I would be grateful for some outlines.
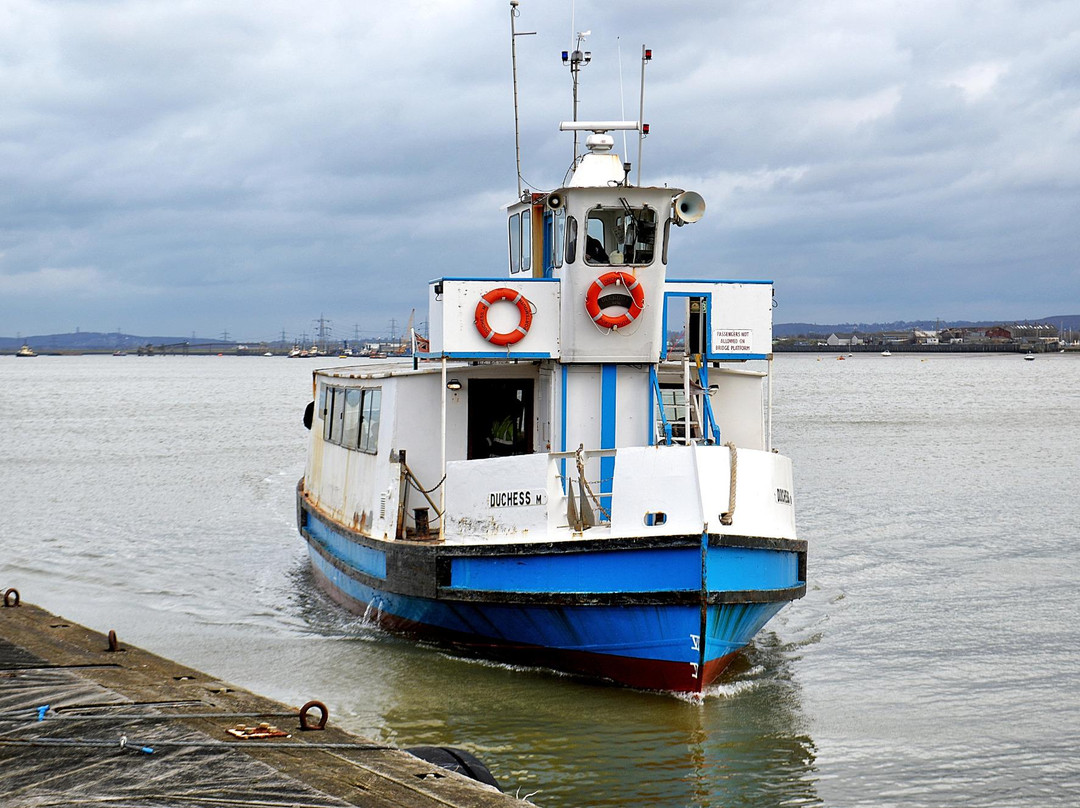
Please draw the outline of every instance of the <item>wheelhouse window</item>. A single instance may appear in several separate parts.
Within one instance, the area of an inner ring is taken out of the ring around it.
[[[326,441],[350,449],[370,453],[377,453],[379,425],[381,414],[381,388],[347,388],[327,386],[322,389],[320,410],[323,420],[323,436]]]
[[[595,207],[588,212],[586,223],[586,242],[584,252],[586,263],[594,265],[647,265],[653,262],[656,237],[657,212],[648,206],[631,207],[625,199],[620,199],[621,207]]]
[[[551,223],[550,246],[551,244],[550,263],[550,267],[561,267],[563,263],[566,218],[564,209],[560,208],[553,212],[550,219]]]
[[[514,274],[531,271],[532,244],[531,237],[531,211],[527,210],[509,216],[508,224],[510,272]]]
[[[565,240],[565,259],[567,264],[573,264],[576,257],[577,229],[577,222],[576,218],[572,216],[568,216],[566,221]]]
[[[515,273],[520,272],[521,250],[521,234],[520,230],[521,214],[519,213],[509,217],[508,224],[509,246],[510,272]]]

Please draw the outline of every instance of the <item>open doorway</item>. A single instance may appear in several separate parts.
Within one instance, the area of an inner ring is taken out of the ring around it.
[[[533,379],[475,379],[469,380],[468,391],[468,458],[473,459],[526,454],[534,452]]]
[[[672,294],[665,294],[665,348],[664,355],[668,358],[679,358],[688,354],[707,354],[708,342],[708,297],[680,293]]]

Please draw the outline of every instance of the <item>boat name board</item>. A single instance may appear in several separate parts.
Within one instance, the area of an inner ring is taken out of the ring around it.
[[[519,490],[511,491],[491,492],[488,497],[489,508],[521,507],[543,505],[546,501],[546,492],[542,491]]]

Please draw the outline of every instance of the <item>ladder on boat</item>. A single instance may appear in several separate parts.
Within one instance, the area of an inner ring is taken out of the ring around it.
[[[721,434],[712,406],[710,395],[716,389],[709,386],[707,370],[699,354],[694,354],[692,365],[690,356],[683,357],[681,374],[676,382],[661,380],[655,365],[650,370],[655,396],[654,443],[666,445],[699,443],[721,444]]]

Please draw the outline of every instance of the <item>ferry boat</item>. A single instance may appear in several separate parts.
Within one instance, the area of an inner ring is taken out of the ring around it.
[[[630,170],[613,151],[613,131],[644,132],[640,121],[570,121],[559,128],[587,135],[566,185],[546,192],[525,191],[507,207],[508,263],[502,276],[442,277],[428,283],[428,354],[316,371],[304,420],[311,432],[306,468],[296,490],[297,517],[316,581],[335,601],[385,628],[497,660],[583,675],[632,687],[701,694],[783,605],[805,594],[807,544],[796,536],[792,463],[773,448],[771,404],[772,283],[759,280],[668,278],[669,241],[704,214],[705,202],[696,192],[630,182]],[[667,339],[683,329],[681,351]]]
[[[36,357],[37,353],[25,342],[16,352],[14,356],[24,358]]]

